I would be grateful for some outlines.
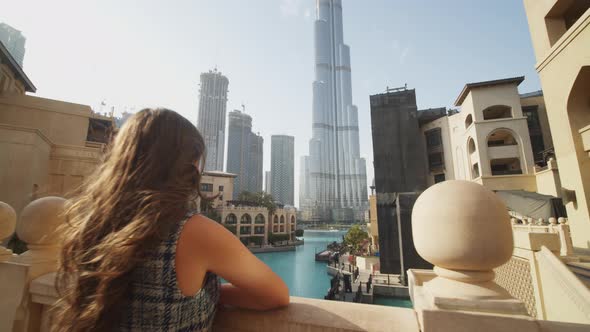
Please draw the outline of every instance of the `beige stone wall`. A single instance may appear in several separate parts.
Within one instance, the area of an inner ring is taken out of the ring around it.
[[[0,200],[9,203],[19,212],[32,199],[50,195],[65,196],[79,185],[95,168],[101,160],[103,144],[87,144],[86,139],[91,108],[87,106],[23,95],[1,95],[0,100],[0,155],[7,157],[0,159]]]
[[[488,176],[484,176],[474,180],[475,182],[483,185],[487,188],[491,190],[523,190],[531,192],[536,192],[537,188],[536,184],[537,184],[535,175],[529,174],[525,174],[523,175],[506,175]]]
[[[37,129],[45,135],[52,143],[57,144],[81,146],[85,145],[87,135],[89,119],[91,115],[91,110],[89,106],[36,97],[25,95],[5,95],[0,97],[0,123],[29,128]]]
[[[564,20],[555,9],[557,5],[565,5],[565,1],[549,0],[542,1],[532,0],[524,0],[532,39],[537,59],[537,69],[541,79],[557,159],[559,163],[561,184],[566,189],[575,191],[577,201],[566,205],[568,216],[571,222],[572,236],[575,248],[590,249],[590,158],[584,150],[579,130],[590,124],[590,111],[588,101],[590,94],[590,13],[588,9],[568,30]]]
[[[10,70],[6,64],[0,63],[0,95],[14,95],[12,94],[21,95],[25,95],[25,88],[23,84],[19,81],[15,79],[14,73]]]
[[[559,172],[557,168],[548,167],[550,168],[538,172],[535,174],[536,178],[537,192],[542,194],[555,196],[556,197],[561,197],[561,184],[559,176]]]
[[[51,151],[51,142],[38,130],[22,128],[0,124],[0,156],[4,156],[0,159],[0,200],[9,204],[18,212],[45,188],[47,188],[47,175],[49,167],[49,158]],[[38,189],[39,193],[34,193],[34,188]]]
[[[437,128],[441,128],[441,135],[444,158],[445,167],[442,173],[446,174],[445,175],[445,180],[450,180],[455,179],[454,164],[453,158],[451,138],[450,130],[449,125],[449,117],[445,116],[435,120],[424,125],[420,128],[422,134],[422,138],[425,140],[424,134],[429,130]],[[435,173],[429,172],[427,180],[427,185],[430,186],[434,184],[434,175],[439,173]]]

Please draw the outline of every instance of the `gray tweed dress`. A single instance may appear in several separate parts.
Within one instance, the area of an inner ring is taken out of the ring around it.
[[[178,288],[175,267],[175,260],[176,244],[182,229],[188,218],[177,223],[173,228],[168,238],[161,242],[159,246],[148,256],[149,258],[139,265],[133,273],[131,302],[126,311],[122,313],[122,319],[119,331],[184,331],[188,332],[201,331],[209,331],[212,325],[219,297],[220,289],[219,278],[212,273],[207,273],[201,290],[195,296],[184,296]]]

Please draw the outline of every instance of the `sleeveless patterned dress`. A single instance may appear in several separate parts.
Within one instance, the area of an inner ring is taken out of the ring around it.
[[[190,216],[174,225],[168,238],[161,242],[148,259],[136,267],[133,273],[133,277],[130,304],[126,312],[122,313],[122,319],[119,331],[164,331],[168,332],[177,331],[189,332],[202,331],[210,331],[219,299],[220,287],[219,278],[212,273],[207,273],[200,291],[195,296],[184,296],[178,287],[176,278],[175,261],[176,246],[181,230]]]

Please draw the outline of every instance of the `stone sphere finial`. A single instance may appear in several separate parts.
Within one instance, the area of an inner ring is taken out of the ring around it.
[[[16,214],[13,208],[8,204],[0,201],[0,241],[4,240],[14,233],[16,225]]]
[[[560,224],[565,224],[567,223],[567,219],[563,217],[562,217],[558,218],[559,225]]]
[[[557,219],[554,217],[550,217],[549,219],[549,223],[552,225],[557,225]]]
[[[66,200],[63,198],[50,196],[38,199],[30,203],[22,210],[17,228],[17,233],[20,239],[27,243],[28,247],[35,246],[57,245],[58,241],[59,235],[55,230],[64,223],[65,219],[63,215]]]
[[[512,255],[513,247],[512,231],[509,214],[505,205],[495,193],[476,183],[467,181],[449,180],[431,187],[419,196],[413,208],[412,223],[414,244],[418,253],[425,259],[437,267],[452,270],[481,271],[490,271],[508,261]]]

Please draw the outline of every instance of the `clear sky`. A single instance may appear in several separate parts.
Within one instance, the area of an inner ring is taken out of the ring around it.
[[[274,134],[295,135],[295,180],[299,179],[299,157],[308,153],[308,141],[311,136],[311,112],[313,69],[313,23],[315,16],[315,0],[136,0],[52,1],[0,0],[0,20],[22,31],[27,38],[24,69],[38,89],[37,96],[85,104],[99,110],[101,100],[116,108],[116,113],[148,106],[162,106],[176,110],[195,123],[197,118],[199,74],[217,66],[229,79],[228,111],[246,104],[246,112],[252,116],[254,130],[265,137],[264,170],[270,170],[270,136]],[[520,88],[521,93],[540,89],[524,8],[521,0],[405,0],[344,0],[344,40],[351,48],[353,99],[359,110],[361,156],[367,158],[368,184],[373,177],[369,95],[384,92],[386,87],[408,86],[416,89],[419,108],[451,106],[465,83],[523,75],[527,78]],[[298,185],[294,194],[298,202]]]

